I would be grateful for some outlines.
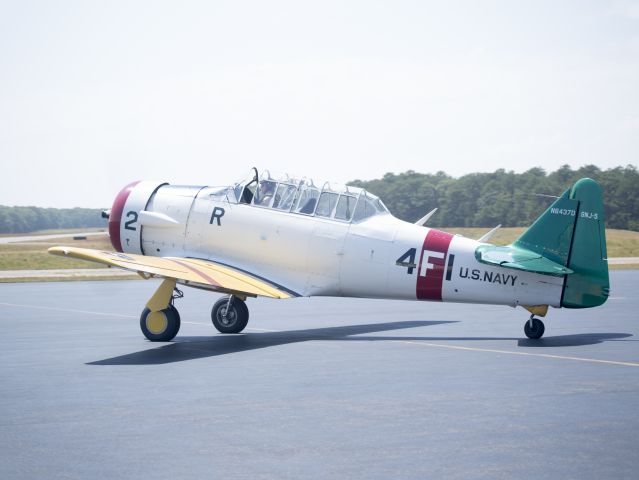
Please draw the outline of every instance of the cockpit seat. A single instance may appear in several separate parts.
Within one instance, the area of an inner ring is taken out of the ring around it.
[[[317,198],[309,198],[306,202],[304,206],[299,210],[299,213],[308,214],[312,214],[314,211],[317,202]]]

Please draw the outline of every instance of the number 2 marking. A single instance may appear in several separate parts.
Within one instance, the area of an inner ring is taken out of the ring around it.
[[[136,227],[131,225],[136,223],[138,219],[138,213],[133,211],[129,211],[126,215],[127,218],[131,218],[131,219],[125,222],[125,224],[124,228],[128,230],[131,230],[136,231]]]

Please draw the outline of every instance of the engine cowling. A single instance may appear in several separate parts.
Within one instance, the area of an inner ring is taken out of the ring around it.
[[[142,229],[139,220],[140,212],[145,211],[156,191],[164,185],[169,185],[165,182],[153,181],[136,181],[125,186],[117,195],[112,206],[109,217],[109,233],[111,242],[114,249],[119,252],[128,253],[143,254],[142,241]]]

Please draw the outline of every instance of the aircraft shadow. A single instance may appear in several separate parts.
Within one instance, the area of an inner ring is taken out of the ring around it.
[[[592,345],[602,343],[606,341],[613,341],[627,338],[632,336],[632,334],[624,333],[582,333],[584,334],[563,335],[559,336],[543,337],[539,340],[525,339],[519,339],[518,346],[523,347],[558,347],[577,346]]]
[[[373,337],[366,337],[346,338],[342,340],[357,341],[389,341],[434,342],[457,341],[517,341],[519,347],[563,347],[593,345],[602,343],[608,341],[621,340],[632,336],[632,334],[624,333],[586,333],[582,334],[564,335],[544,338],[536,340],[526,338],[514,337],[400,337],[398,336],[386,337],[377,336]],[[624,340],[627,341],[636,341],[634,340]]]
[[[282,345],[321,340],[336,341],[404,341],[417,342],[476,341],[517,341],[519,347],[563,347],[593,345],[609,341],[621,340],[633,336],[627,333],[589,333],[557,336],[533,340],[516,337],[435,337],[413,336],[352,336],[410,328],[430,326],[458,322],[452,321],[405,321],[374,324],[356,325],[287,331],[225,335],[218,334],[208,337],[176,337],[175,341],[160,347],[88,363],[86,365],[157,365],[224,355]]]
[[[203,358],[283,345],[318,340],[346,340],[349,336],[371,333],[452,323],[457,323],[453,321],[404,321],[373,324],[355,325],[299,330],[258,333],[246,333],[238,335],[225,335],[219,334],[209,337],[176,337],[175,341],[160,347],[88,363],[88,365],[144,365],[163,364]],[[373,339],[378,337],[369,337]]]

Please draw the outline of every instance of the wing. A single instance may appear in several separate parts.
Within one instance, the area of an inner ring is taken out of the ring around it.
[[[235,268],[204,260],[176,257],[156,257],[132,254],[127,254],[90,249],[69,247],[53,247],[48,250],[50,254],[75,258],[104,264],[137,272],[144,277],[153,276],[176,279],[195,286],[206,286],[208,289],[249,296],[264,296],[274,298],[290,298],[298,295],[283,287]]]

